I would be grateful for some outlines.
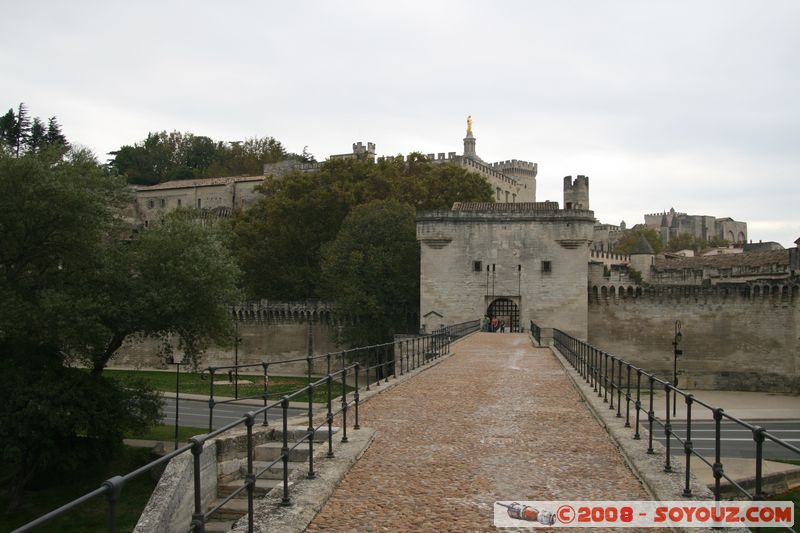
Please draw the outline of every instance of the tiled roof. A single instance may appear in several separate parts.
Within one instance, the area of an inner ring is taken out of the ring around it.
[[[521,212],[540,211],[545,210],[549,211],[558,210],[558,202],[531,202],[509,203],[494,203],[486,202],[482,203],[474,202],[457,202],[453,204],[452,211],[476,212],[504,213],[509,212]]]
[[[228,185],[232,183],[258,181],[264,181],[264,175],[256,176],[238,176],[211,178],[207,178],[169,181],[150,186],[136,186],[135,191],[147,191],[171,189],[200,187],[211,186]]]
[[[713,256],[656,258],[655,265],[657,270],[704,268],[728,268],[745,266],[750,267],[756,267],[772,265],[789,266],[789,249],[758,252],[753,252],[733,254],[721,254]]]

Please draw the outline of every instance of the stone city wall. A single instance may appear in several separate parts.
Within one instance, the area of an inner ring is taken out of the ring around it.
[[[800,392],[800,300],[798,283],[753,283],[745,286],[685,287],[664,287],[653,289],[607,286],[589,288],[588,335],[591,344],[609,353],[620,356],[646,370],[656,372],[659,376],[671,379],[673,363],[672,343],[675,331],[675,320],[681,320],[684,354],[678,361],[680,387],[692,389],[714,389],[782,392]]]
[[[265,304],[248,304],[236,307],[232,310],[238,320],[241,342],[238,347],[238,364],[250,364],[306,357],[308,346],[308,320],[312,319],[313,345],[313,354],[324,354],[341,350],[341,324],[333,318],[331,309],[325,304],[311,311],[302,303],[271,303]],[[164,369],[169,367],[160,353],[162,347],[158,338],[128,339],[110,362],[109,368],[124,367]],[[210,366],[225,366],[234,364],[234,346],[210,346],[201,357],[198,365],[201,369]],[[306,370],[306,363],[301,362],[273,367],[269,372],[277,374],[303,374]],[[321,359],[315,362],[314,372],[324,373],[325,361]]]

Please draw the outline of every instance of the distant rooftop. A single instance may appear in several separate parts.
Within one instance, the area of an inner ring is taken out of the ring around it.
[[[752,267],[774,265],[789,266],[789,250],[771,250],[767,251],[733,254],[723,254],[707,256],[685,257],[672,257],[666,258],[656,257],[655,266],[657,270],[663,270],[689,268],[728,268],[745,266]]]
[[[240,182],[263,181],[264,175],[257,175],[255,176],[237,176],[210,178],[166,181],[155,185],[147,186],[134,186],[135,191],[147,191],[171,189],[188,188],[211,186],[227,185]]]

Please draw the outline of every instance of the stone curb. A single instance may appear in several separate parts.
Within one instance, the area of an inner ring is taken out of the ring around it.
[[[685,477],[685,460],[671,461],[673,471],[669,473],[664,472],[664,463],[665,447],[657,441],[653,442],[653,454],[646,454],[648,433],[644,427],[640,428],[641,441],[633,440],[634,428],[624,428],[625,417],[616,418],[616,410],[610,409],[554,346],[542,346],[549,349],[562,366],[589,409],[600,425],[604,427],[611,438],[616,444],[629,467],[642,483],[645,489],[654,500],[671,501],[706,501],[714,499],[713,494],[709,489],[695,479],[693,474],[690,479],[690,485],[693,496],[685,498],[682,494]],[[712,532],[716,530],[709,528],[675,528],[673,530],[689,533]],[[748,528],[725,528],[726,532],[749,533]],[[700,461],[693,457],[692,465],[696,466]],[[533,344],[538,345],[535,340],[531,338]]]

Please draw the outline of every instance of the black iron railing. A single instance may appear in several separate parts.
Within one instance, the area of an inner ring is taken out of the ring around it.
[[[108,532],[117,532],[117,505],[127,482],[141,476],[183,454],[191,453],[193,460],[194,505],[191,524],[187,525],[187,531],[203,532],[210,517],[233,498],[246,490],[248,506],[247,517],[248,531],[254,531],[254,495],[256,479],[278,463],[282,463],[283,470],[281,503],[291,505],[288,462],[291,451],[308,441],[309,449],[308,479],[314,479],[314,439],[316,432],[327,426],[327,457],[334,457],[332,424],[335,417],[341,415],[341,442],[347,442],[348,410],[352,407],[354,411],[353,430],[359,430],[359,405],[362,380],[368,391],[371,383],[378,386],[395,374],[395,366],[403,374],[449,353],[452,341],[479,329],[480,322],[476,320],[439,329],[430,334],[406,340],[359,348],[311,358],[327,358],[327,375],[313,381],[309,370],[308,384],[270,403],[267,398],[269,392],[265,378],[263,393],[252,397],[264,399],[264,406],[247,413],[237,420],[203,435],[192,437],[187,444],[127,474],[110,478],[96,489],[58,508],[17,529],[13,533],[27,532],[67,513],[94,498],[105,497],[108,504]],[[242,485],[209,510],[203,511],[202,500],[201,459],[205,443],[243,425],[247,428],[247,472]],[[269,464],[256,471],[254,467],[254,445],[253,427],[262,415],[265,425],[269,409],[280,409],[283,429],[281,455]],[[288,436],[289,405],[291,401],[307,394],[306,412],[308,423],[307,432],[290,444]],[[326,387],[324,412],[314,412],[313,393],[319,387]],[[341,382],[342,392],[338,407],[334,409],[333,382]],[[216,367],[211,380],[211,389],[213,398],[213,375],[216,371],[234,369],[236,367]],[[348,378],[353,375],[353,391],[348,392]],[[337,360],[342,367],[332,372],[331,366]],[[264,375],[268,379],[268,367],[263,365]],[[212,411],[213,405],[229,401],[209,402]],[[239,365],[239,370],[243,367],[260,365]],[[400,356],[396,366],[394,356]]]
[[[371,385],[380,386],[382,381],[387,382],[390,377],[403,374],[418,367],[432,359],[448,353],[452,341],[479,329],[480,321],[476,320],[439,328],[430,334],[404,340],[361,347],[313,356],[261,363],[209,367],[203,370],[201,376],[209,381],[209,411],[208,432],[213,430],[214,410],[217,405],[236,403],[251,400],[262,400],[264,409],[262,425],[268,425],[269,400],[279,398],[283,393],[273,393],[270,389],[270,377],[275,375],[276,370],[281,375],[286,375],[280,369],[292,365],[304,364],[308,386],[320,375],[320,371],[314,372],[315,367],[325,367],[324,375],[330,375],[333,368],[341,369],[358,361],[363,369],[366,390],[371,390]],[[229,387],[228,383],[218,381],[219,376],[236,380],[234,397],[220,400],[219,386]],[[303,388],[299,388],[288,393],[293,394]],[[241,384],[240,379],[248,382]]]
[[[541,344],[541,328],[535,323],[531,320],[530,323],[530,330],[533,337],[537,342],[537,343]]]
[[[753,425],[702,401],[692,395],[616,356],[610,354],[554,328],[554,345],[609,407],[613,411],[616,397],[616,417],[625,418],[625,427],[634,427],[633,440],[641,439],[642,414],[646,420],[648,444],[647,453],[653,454],[654,425],[664,432],[666,450],[664,460],[664,472],[673,471],[670,443],[673,438],[683,446],[685,465],[684,496],[692,496],[690,480],[693,457],[711,469],[715,481],[713,490],[716,501],[721,500],[721,483],[723,478],[743,496],[752,500],[762,500],[764,443],[771,442],[796,454],[796,459],[800,460],[800,449],[772,434],[763,427]],[[721,423],[724,419],[751,432],[755,450],[754,491],[749,491],[725,473],[721,456]],[[715,423],[714,454],[713,463],[693,449],[692,435],[693,407],[705,408],[712,414]],[[686,406],[685,433],[673,431],[671,413],[675,397],[681,397]],[[654,393],[658,388],[664,391],[665,418],[657,417],[654,410]],[[642,395],[647,395],[647,406],[642,405]]]

